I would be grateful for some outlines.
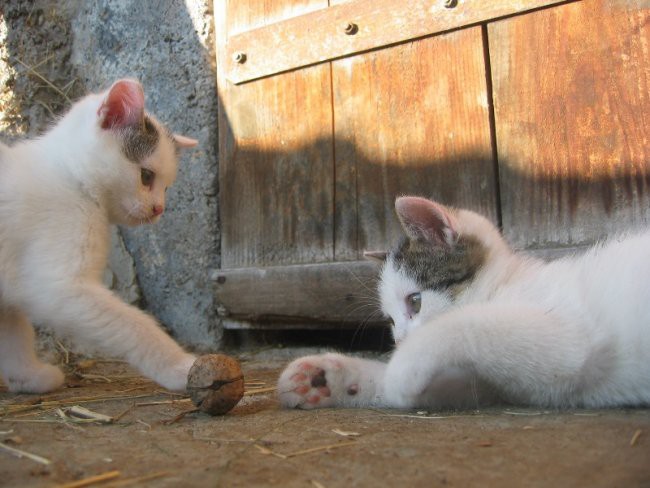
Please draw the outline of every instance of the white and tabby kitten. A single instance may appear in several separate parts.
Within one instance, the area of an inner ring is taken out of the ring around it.
[[[40,393],[61,387],[64,377],[60,370],[39,360],[35,355],[32,322],[46,326],[80,343],[87,344],[111,356],[123,358],[162,386],[175,390],[185,390],[187,373],[195,358],[175,343],[148,314],[124,303],[101,284],[108,252],[110,224],[135,225],[157,221],[164,210],[165,190],[175,181],[179,149],[196,145],[196,140],[173,134],[145,110],[143,89],[136,80],[119,80],[107,92],[85,96],[43,136],[8,147],[0,143],[0,374],[10,391]]]
[[[388,364],[335,354],[305,357],[292,362],[279,378],[279,394],[283,406],[304,408],[373,406],[438,408],[443,407],[472,408],[497,401],[553,407],[603,407],[650,404],[650,233],[627,236],[594,247],[581,256],[565,258],[548,263],[513,253],[493,224],[471,211],[450,209],[424,198],[404,197],[396,200],[396,209],[407,238],[385,257],[379,289],[383,312],[392,319],[396,349]]]

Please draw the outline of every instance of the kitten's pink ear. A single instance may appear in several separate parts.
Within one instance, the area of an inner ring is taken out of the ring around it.
[[[144,120],[144,95],[142,87],[137,81],[128,79],[116,81],[111,87],[97,113],[100,120],[100,125],[102,129],[117,129],[142,124]]]
[[[395,203],[396,211],[403,228],[407,235],[411,239],[424,240],[438,246],[452,247],[456,243],[458,236],[454,219],[445,207],[427,199],[418,197],[399,197]]]
[[[177,147],[182,148],[190,148],[194,147],[198,144],[198,140],[177,134],[173,134],[173,138]]]
[[[380,262],[382,263],[386,261],[387,256],[387,252],[385,251],[364,251],[363,254],[364,258],[368,259],[368,260]]]

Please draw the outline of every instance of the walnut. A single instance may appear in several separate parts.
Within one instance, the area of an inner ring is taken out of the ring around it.
[[[244,377],[239,362],[234,358],[220,354],[211,354],[198,357],[188,373],[187,389],[194,404],[203,412],[213,415],[221,415],[231,410],[242,399],[244,392]]]

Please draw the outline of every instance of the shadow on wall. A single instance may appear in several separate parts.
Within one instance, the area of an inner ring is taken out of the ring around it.
[[[0,90],[1,113],[0,118],[0,128],[4,142],[10,142],[19,137],[36,135],[46,130],[54,117],[67,109],[75,99],[83,95],[86,90],[84,82],[80,80],[73,65],[69,62],[73,44],[73,33],[69,16],[52,2],[15,0],[5,0],[0,8],[0,24],[4,24],[1,34],[5,36],[0,49],[2,70]]]
[[[479,210],[497,222],[495,181],[492,160],[482,155],[468,155],[452,162],[436,161],[374,161],[365,156],[363,149],[346,140],[321,139],[289,151],[260,151],[250,147],[243,149],[235,147],[225,156],[221,169],[221,203],[224,264],[234,267],[247,265],[294,264],[302,262],[360,259],[362,250],[386,245],[399,235],[393,208],[395,196],[409,193],[430,196]]]
[[[226,147],[221,166],[222,260],[226,268],[299,264],[362,259],[363,250],[384,249],[397,241],[402,233],[394,212],[394,199],[400,195],[411,194],[434,198],[444,203],[477,211],[502,227],[505,235],[516,248],[564,247],[584,245],[616,232],[650,223],[650,166],[646,162],[621,161],[611,173],[589,171],[571,174],[540,164],[528,171],[502,157],[496,165],[491,154],[467,153],[451,159],[429,160],[410,160],[389,156],[381,160],[368,156],[366,150],[347,140],[323,138],[288,151],[271,151],[233,145]]]
[[[122,255],[121,259],[134,259],[144,306],[160,319],[181,342],[203,349],[216,348],[221,338],[209,277],[211,270],[219,266],[219,233],[217,209],[217,109],[215,63],[212,50],[213,24],[210,0],[168,0],[164,2],[142,2],[137,0],[80,2],[74,0],[44,1],[5,0],[0,9],[6,27],[5,60],[10,69],[2,84],[3,138],[9,141],[22,134],[33,135],[45,129],[54,116],[66,109],[71,101],[87,92],[105,89],[115,80],[126,76],[137,78],[143,83],[148,109],[173,130],[200,139],[199,148],[183,155],[176,184],[168,191],[166,215],[157,226],[123,229],[120,234],[130,255]]]

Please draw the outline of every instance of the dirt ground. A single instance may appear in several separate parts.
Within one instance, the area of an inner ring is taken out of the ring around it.
[[[650,409],[630,409],[556,412],[529,408],[503,407],[471,412],[428,412],[367,409],[303,411],[279,409],[273,386],[282,367],[295,352],[286,350],[280,355],[267,354],[241,356],[248,393],[237,407],[225,416],[213,417],[199,413],[181,414],[193,407],[188,400],[171,394],[133,373],[122,363],[85,360],[68,364],[68,385],[63,391],[38,397],[0,392],[0,487],[53,487],[80,480],[89,483],[75,486],[220,487],[286,486],[290,487],[385,486],[411,487],[466,486],[552,486],[627,487],[650,486]],[[115,418],[112,423],[78,423],[65,412],[74,404]],[[44,458],[16,457],[7,447]],[[105,482],[91,478],[105,474]]]

